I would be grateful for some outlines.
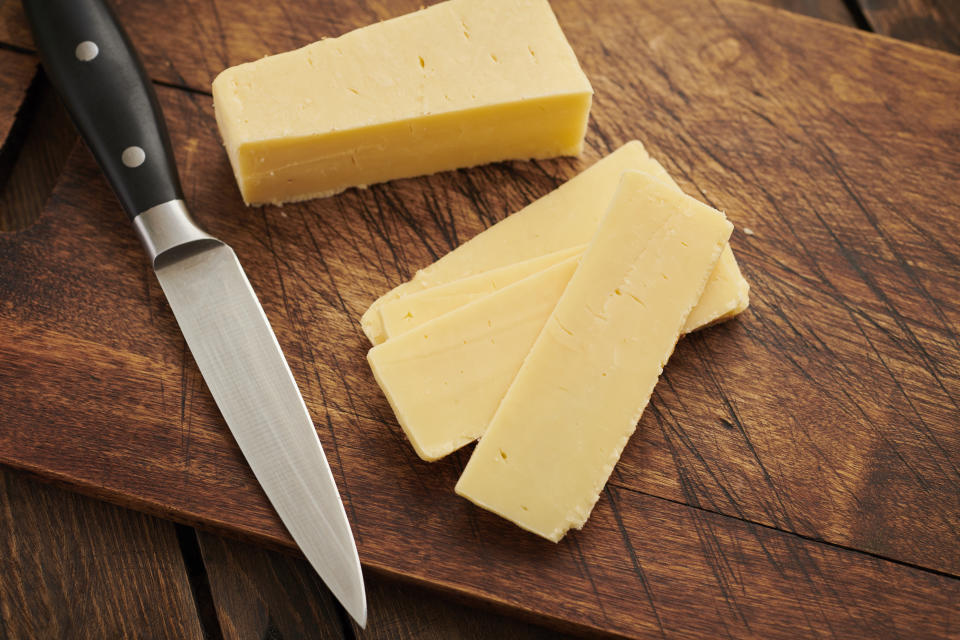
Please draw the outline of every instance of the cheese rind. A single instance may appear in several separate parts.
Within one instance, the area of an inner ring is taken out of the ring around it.
[[[361,317],[361,326],[371,343],[377,346],[389,337],[382,320],[381,307],[387,303],[418,292],[517,263],[586,244],[591,240],[624,171],[640,171],[649,174],[679,189],[662,166],[650,156],[639,141],[630,141],[561,186],[489,228],[430,265],[418,271],[411,280],[396,287],[376,300]],[[729,305],[724,314],[735,314],[747,306],[746,283],[741,275],[731,252],[729,259],[718,263],[718,272],[709,286],[722,286],[724,290],[716,292],[716,299],[726,300]],[[703,317],[718,315],[720,307],[710,306],[702,309]]]
[[[450,0],[410,14],[382,22],[298,49],[227,69],[215,79],[212,86],[217,121],[244,200],[249,204],[285,202],[332,194],[347,188],[507,159],[527,159],[580,154],[592,98],[591,87],[546,0]]]
[[[583,526],[649,399],[654,386],[733,229],[722,214],[642,173],[626,172],[613,202],[575,273],[503,399],[456,486],[456,493],[552,541],[558,541],[569,528]]]
[[[494,295],[486,296],[372,348],[368,353],[368,361],[375,378],[390,403],[401,426],[418,455],[428,461],[437,459],[476,439],[482,435],[508,387],[576,268],[580,256],[573,256],[506,287]]]

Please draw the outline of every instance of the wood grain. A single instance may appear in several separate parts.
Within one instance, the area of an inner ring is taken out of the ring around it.
[[[208,96],[171,89],[161,91],[190,203],[201,223],[235,247],[278,334],[330,456],[366,566],[495,604],[561,626],[643,635],[660,631],[785,636],[831,628],[844,635],[864,635],[875,625],[916,626],[918,635],[942,636],[953,622],[958,568],[958,366],[957,335],[960,249],[952,231],[956,224],[958,58],[739,3],[649,0],[612,6],[610,14],[579,21],[586,5],[555,2],[556,11],[597,91],[586,155],[578,160],[504,164],[406,181],[283,208],[246,209],[241,205],[214,128]],[[632,136],[643,140],[687,189],[756,233],[732,241],[754,290],[754,306],[741,319],[683,341],[588,528],[554,548],[455,498],[451,490],[467,453],[430,466],[412,455],[362,359],[366,346],[356,320],[371,300],[444,252],[538,196]],[[219,419],[135,240],[86,150],[79,147],[40,222],[0,243],[0,383],[0,458],[113,500],[275,544],[290,544]],[[837,547],[846,547],[940,571],[936,574]],[[703,34],[694,52],[685,33]]]
[[[207,91],[214,76],[226,67],[307,44],[325,36],[336,35],[357,27],[414,10],[423,4],[413,0],[393,0],[389,3],[359,2],[345,12],[334,0],[315,0],[308,2],[285,0],[273,4],[270,12],[255,5],[218,0],[198,6],[185,0],[175,0],[159,5],[128,0],[119,0],[114,3],[154,79],[176,85]],[[960,6],[952,0],[854,0],[870,28],[880,34],[955,53],[960,52]],[[857,22],[842,0],[753,0],[765,5],[849,26],[856,26]],[[0,6],[0,42],[29,50],[33,44],[19,0],[5,0]]]
[[[345,634],[346,615],[339,613],[332,597],[306,560],[201,532],[199,540],[224,638],[240,640],[250,638],[340,638]],[[442,599],[420,587],[395,581],[378,575],[367,575],[366,580],[369,616],[366,629],[361,629],[354,624],[350,632],[358,638],[372,640],[402,638],[429,640],[478,640],[482,638],[504,638],[537,640],[557,637],[557,633],[491,613],[482,613],[468,607]]]
[[[21,114],[21,121],[17,126],[26,128],[17,144],[16,157],[12,158],[6,181],[0,187],[0,230],[15,230],[25,228],[37,219],[58,178],[77,139],[77,134],[67,114],[46,78],[42,75],[32,83],[29,113]]]
[[[877,32],[914,43],[947,51],[955,54],[960,53],[960,4],[954,0],[857,0],[871,29]]]
[[[315,0],[308,2],[285,0],[273,3],[270,12],[258,5],[217,0],[200,5],[183,0],[175,0],[159,5],[128,0],[116,0],[114,4],[144,60],[151,78],[172,84],[207,91],[213,78],[226,67],[307,44],[323,37],[337,35],[354,28],[414,10],[425,4],[416,0],[393,0],[387,3],[369,1],[354,3],[346,10],[334,0]],[[851,26],[855,23],[842,0],[757,0],[763,4]],[[7,0],[0,8],[0,41],[27,49],[34,47],[18,0]]]
[[[10,46],[25,49],[33,49],[33,44],[32,38],[20,0],[0,0],[0,42]]]
[[[315,638],[319,640],[343,637],[343,626],[332,596],[305,560],[201,532],[199,542],[224,640],[244,640],[248,638]]]
[[[366,582],[370,615],[366,628],[361,630],[354,622],[353,631],[358,640],[392,640],[398,638],[406,638],[422,640],[485,640],[491,638],[508,638],[512,640],[562,640],[573,637],[488,611],[475,609],[440,597],[432,591],[404,582],[374,576]]]
[[[410,0],[394,0],[388,4],[363,2],[347,13],[332,0],[301,2],[289,0],[275,4],[276,9],[268,14],[256,12],[240,3],[217,1],[198,7],[183,0],[164,3],[162,7],[133,0],[123,0],[115,3],[122,18],[133,32],[137,46],[150,52],[147,61],[152,78],[207,91],[211,79],[223,68],[267,54],[300,46],[326,35],[333,35],[381,19],[385,19],[420,7]],[[955,53],[960,52],[960,6],[952,0],[854,0],[870,28],[880,34]],[[849,26],[856,26],[856,21],[842,0],[753,0],[765,5]],[[5,0],[0,6],[0,42],[27,49],[33,46],[19,0]],[[258,56],[244,57],[248,51],[262,51]],[[281,45],[273,49],[268,46],[274,43]],[[152,28],[159,23],[163,28]]]
[[[203,637],[172,524],[45,486],[0,468],[0,610],[0,638],[168,638],[180,640]]]

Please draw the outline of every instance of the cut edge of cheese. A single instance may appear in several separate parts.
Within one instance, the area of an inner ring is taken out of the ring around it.
[[[683,333],[690,333],[729,320],[743,312],[749,305],[749,284],[741,273],[731,247],[728,243],[724,248],[710,277],[700,299],[687,318]]]
[[[512,383],[455,487],[459,495],[555,543],[571,528],[583,527],[645,408],[663,368],[733,229],[723,214],[640,173],[626,173],[613,204],[569,284]],[[630,217],[632,208],[647,207],[647,215]]]

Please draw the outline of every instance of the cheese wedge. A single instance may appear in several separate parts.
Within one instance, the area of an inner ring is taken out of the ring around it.
[[[388,338],[380,310],[386,303],[422,291],[506,266],[586,244],[592,238],[624,171],[634,170],[645,172],[671,184],[679,192],[678,188],[663,167],[648,154],[640,142],[632,140],[561,186],[484,231],[432,264],[417,272],[413,279],[396,287],[376,300],[361,317],[361,325],[370,342],[376,346]],[[717,266],[721,270],[709,287],[723,286],[710,300],[729,302],[726,307],[713,305],[704,308],[701,315],[707,317],[740,312],[748,303],[748,287],[731,255]]]
[[[592,98],[591,87],[546,0],[450,0],[410,14],[355,30],[335,39],[325,39],[302,48],[227,69],[214,80],[212,88],[217,122],[243,197],[248,204],[279,203],[335,194],[347,188],[503,160],[576,155],[581,151]]]
[[[534,258],[417,292],[385,303],[380,309],[385,334],[389,338],[406,332],[459,307],[498,291],[516,282],[574,256],[578,256],[584,251],[584,245]],[[527,310],[517,310],[526,315]]]
[[[575,256],[506,287],[494,295],[484,297],[375,347],[368,352],[368,360],[375,378],[389,401],[398,421],[418,455],[428,461],[435,460],[477,439],[482,435],[516,373],[575,270],[580,257]]]
[[[649,176],[632,172],[625,174],[613,202],[576,271],[502,401],[457,484],[456,493],[551,541],[558,541],[570,527],[582,528],[647,403],[655,384],[733,229],[722,214]]]

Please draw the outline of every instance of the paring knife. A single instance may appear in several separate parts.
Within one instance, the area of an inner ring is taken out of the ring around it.
[[[152,261],[155,272],[206,383],[251,468],[289,532],[320,576],[354,619],[363,627],[366,619],[366,602],[361,569],[352,532],[334,479],[305,404],[268,321],[232,249],[197,227],[186,208],[163,116],[149,80],[129,40],[109,6],[102,0],[23,0],[45,70],[62,97],[74,121],[107,176]]]

